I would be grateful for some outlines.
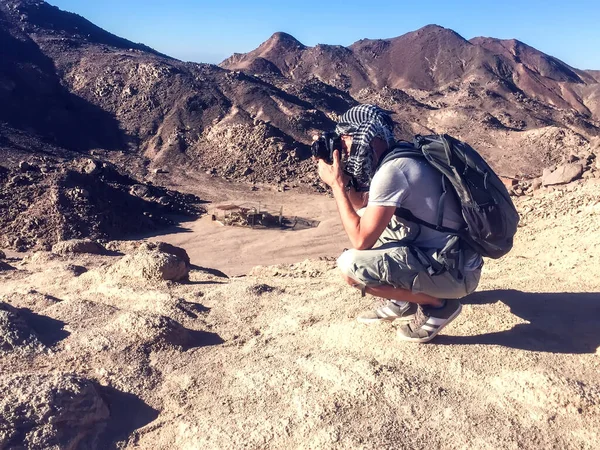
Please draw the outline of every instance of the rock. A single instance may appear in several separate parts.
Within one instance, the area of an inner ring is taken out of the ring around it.
[[[517,185],[518,181],[519,180],[513,179],[515,178],[503,177],[501,175],[500,179],[509,192],[513,187]]]
[[[110,241],[103,245],[107,251],[114,252],[119,252],[125,254],[133,252],[139,247],[139,241]]]
[[[1,250],[0,251],[0,260],[4,259],[6,258],[6,254]]]
[[[12,177],[9,183],[15,186],[28,186],[32,184],[34,184],[33,183],[32,179],[25,175],[17,175],[13,177]]]
[[[101,168],[99,164],[96,161],[89,159],[82,168],[82,173],[89,174],[91,175],[99,173]]]
[[[39,169],[38,167],[25,161],[21,161],[19,164],[19,168],[21,172],[25,173],[26,172],[38,171]]]
[[[56,254],[49,251],[37,251],[24,257],[24,261],[28,261],[32,263],[39,264],[44,264],[51,261],[54,261],[61,258]]]
[[[147,251],[156,250],[177,256],[180,259],[185,262],[186,266],[190,267],[190,259],[185,249],[163,242],[159,241],[148,241],[141,244],[138,249]]]
[[[72,449],[79,448],[98,448],[98,436],[104,431],[109,414],[109,409],[90,380],[75,375],[63,374],[40,375],[36,374],[8,374],[0,379],[0,411],[2,411],[2,425],[0,429],[0,448],[29,448],[33,449],[52,448]]]
[[[540,189],[542,185],[542,181],[541,178],[536,178],[532,181],[531,185],[531,189],[535,191],[536,190]]]
[[[30,351],[39,351],[43,350],[44,346],[39,340],[34,330],[30,328],[17,309],[6,303],[0,301],[0,352],[11,352],[19,350]],[[0,434],[0,445],[2,443]]]
[[[27,245],[26,241],[22,238],[18,237],[13,240],[12,241],[12,247],[18,252],[23,252],[27,250]]]
[[[181,324],[169,317],[165,316],[140,312],[123,312],[110,322],[107,325],[103,330],[104,334],[110,340],[136,346],[144,345],[156,349],[174,346],[181,347],[186,347],[193,339],[189,330],[185,329]],[[94,341],[90,343],[94,346]]]
[[[51,306],[58,304],[61,300],[46,294],[44,294],[32,289],[25,292],[13,292],[3,295],[3,299],[10,304],[13,308],[19,308],[34,311],[40,311]]]
[[[153,172],[155,174],[164,174],[168,173],[168,171],[164,169],[160,168],[156,168],[158,169],[154,169]]]
[[[252,285],[247,288],[248,292],[255,295],[262,295],[262,294],[271,292],[275,290],[275,288],[269,285],[262,283],[258,284]]]
[[[579,164],[567,164],[565,165],[559,166],[556,170],[549,174],[544,171],[545,175],[542,176],[542,184],[545,186],[556,185],[561,184],[565,184],[570,182],[581,176],[583,172],[583,165]]]
[[[79,239],[74,240],[62,241],[55,244],[52,248],[52,252],[58,254],[64,255],[74,253],[80,253],[101,254],[106,250],[99,244],[91,240]]]
[[[82,275],[82,274],[87,272],[88,270],[86,267],[78,265],[68,264],[69,265],[65,266],[64,270],[70,272],[76,277]]]
[[[572,154],[569,154],[565,160],[568,163],[572,163],[577,161],[581,158],[575,154],[571,153]]]
[[[589,164],[594,157],[594,156],[591,152],[587,151],[580,152],[582,153],[577,154],[577,158],[583,162],[581,163]]]
[[[187,279],[189,270],[184,260],[175,255],[157,250],[139,249],[132,254],[125,256],[112,267],[110,272],[118,276],[128,278],[140,278],[152,281],[170,280],[177,281]]]
[[[148,186],[138,184],[134,184],[136,185],[131,186],[129,191],[131,195],[142,198],[151,196],[150,195],[150,190]]]

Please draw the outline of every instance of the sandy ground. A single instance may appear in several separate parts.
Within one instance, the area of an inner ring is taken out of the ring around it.
[[[87,433],[84,448],[198,449],[365,448],[598,449],[600,422],[600,253],[600,185],[588,183],[517,200],[524,220],[513,251],[500,261],[487,261],[479,291],[464,299],[463,313],[430,344],[418,345],[398,342],[393,325],[363,326],[353,320],[360,311],[373,306],[373,297],[362,297],[343,283],[332,261],[346,243],[330,198],[284,193],[264,193],[262,200],[280,204],[294,213],[322,221],[318,228],[302,231],[261,231],[219,227],[205,219],[186,225],[191,231],[159,237],[187,249],[195,267],[188,283],[156,282],[123,278],[114,268],[121,255],[86,255],[58,256],[43,252],[5,261],[16,270],[0,271],[0,300],[19,309],[44,346],[42,352],[31,346],[0,354],[0,384],[9,384],[25,403],[36,406],[26,395],[24,376],[74,374],[91,381],[111,412],[101,427],[79,427],[77,433]],[[49,442],[50,431],[37,422],[25,436],[32,443]],[[235,190],[223,194],[225,201],[235,198]],[[0,433],[12,424],[0,421]],[[240,277],[222,277],[215,270]]]
[[[215,268],[231,276],[243,275],[256,265],[291,264],[309,258],[331,257],[340,254],[350,243],[343,230],[333,198],[324,194],[320,195],[301,193],[296,190],[279,192],[273,187],[259,185],[257,191],[251,191],[247,185],[242,183],[227,183],[218,178],[209,177],[202,174],[193,174],[186,177],[181,177],[169,183],[173,188],[194,194],[211,202],[206,205],[209,214],[194,222],[183,222],[177,227],[157,235],[139,236],[142,238],[157,239],[185,248],[193,264],[203,267]],[[318,227],[295,230],[289,229],[284,230],[221,226],[218,222],[211,221],[212,212],[219,216],[223,213],[216,208],[221,205],[243,205],[265,208],[271,211],[277,211],[281,208],[284,216],[291,219],[297,217],[318,222]]]

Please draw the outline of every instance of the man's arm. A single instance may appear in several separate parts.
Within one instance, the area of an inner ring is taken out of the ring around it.
[[[335,151],[333,164],[329,165],[319,159],[318,166],[319,175],[323,181],[332,188],[333,193],[344,228],[354,248],[361,250],[372,248],[383,231],[391,219],[395,211],[395,207],[391,206],[367,206],[362,217],[357,214],[345,188],[344,178],[343,173],[340,167],[339,152]]]
[[[349,199],[355,211],[357,211],[367,206],[368,200],[368,192],[358,192],[352,187],[346,191]]]
[[[367,206],[362,216],[359,216],[354,209],[343,186],[339,186],[332,186],[333,193],[344,228],[354,248],[360,250],[368,249],[372,248],[381,234],[389,223],[396,209],[394,206]]]

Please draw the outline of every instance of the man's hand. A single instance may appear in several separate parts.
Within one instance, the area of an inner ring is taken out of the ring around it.
[[[333,163],[330,165],[318,158],[318,174],[322,181],[330,187],[333,188],[338,187],[343,188],[347,180],[347,176],[343,172],[340,162],[340,153],[338,150],[334,150],[333,155]]]

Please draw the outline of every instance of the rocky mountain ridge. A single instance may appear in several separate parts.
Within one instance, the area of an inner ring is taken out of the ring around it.
[[[271,185],[281,190],[293,187],[320,189],[308,147],[314,134],[331,128],[337,116],[359,102],[372,102],[389,110],[397,122],[397,137],[409,139],[415,134],[448,133],[464,140],[482,153],[499,174],[516,181],[515,193],[527,191],[546,169],[577,161],[583,165],[577,176],[595,176],[600,132],[597,109],[600,97],[597,71],[579,71],[520,42],[482,38],[466,40],[451,30],[433,25],[389,40],[361,40],[348,47],[325,45],[307,47],[288,34],[278,33],[247,55],[236,54],[218,66],[181,62],[102,30],[80,16],[60,10],[43,1],[7,0],[0,2],[0,40],[4,59],[0,72],[0,165],[7,171],[19,171],[20,163],[34,163],[40,156],[53,158],[57,165],[86,157],[128,172],[141,186],[150,181],[161,184],[167,179],[155,176],[156,172],[171,172],[170,181],[200,174],[253,184]],[[8,188],[6,203],[19,203]]]
[[[396,38],[381,40],[362,39],[348,47],[318,45],[308,48],[289,36],[284,40],[278,32],[255,50],[243,55],[237,54],[221,63],[222,68],[241,70],[271,79],[277,74],[291,80],[317,79],[347,91],[361,102],[371,101],[394,111],[397,122],[402,125],[399,134],[406,136],[436,132],[447,132],[469,142],[490,160],[493,166],[503,175],[533,177],[541,174],[543,168],[561,162],[573,151],[596,150],[599,140],[599,100],[600,85],[590,72],[576,69],[519,41],[488,38],[475,38],[468,41],[453,31],[436,25],[431,25]],[[270,68],[261,73],[261,67]]]

